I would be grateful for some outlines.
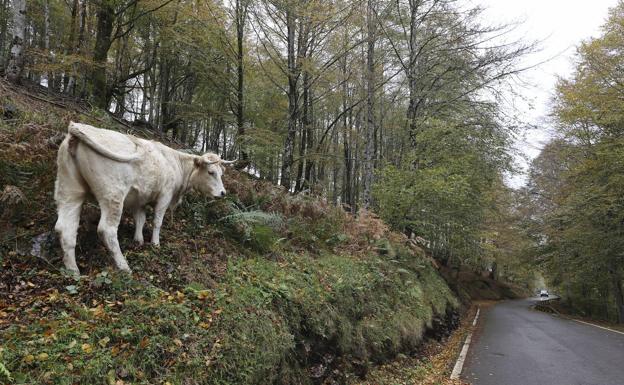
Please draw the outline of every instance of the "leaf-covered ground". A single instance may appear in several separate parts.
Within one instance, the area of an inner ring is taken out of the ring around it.
[[[460,350],[468,333],[474,328],[471,323],[476,311],[476,306],[467,312],[460,325],[449,337],[442,342],[433,340],[424,344],[419,355],[412,357],[401,355],[390,363],[378,366],[371,371],[365,380],[355,381],[349,385],[466,385],[462,380],[451,380],[450,375]]]

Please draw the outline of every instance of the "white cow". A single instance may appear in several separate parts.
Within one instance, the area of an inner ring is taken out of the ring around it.
[[[59,235],[64,255],[63,261],[67,269],[79,274],[75,259],[76,238],[82,204],[86,198],[93,196],[98,202],[101,212],[98,228],[98,235],[112,255],[118,268],[129,272],[130,268],[120,249],[117,237],[117,230],[124,207],[133,214],[136,226],[134,240],[143,244],[142,230],[146,220],[145,205],[152,205],[154,209],[152,244],[159,245],[159,234],[165,212],[170,207],[177,205],[189,189],[195,189],[205,194],[220,198],[226,194],[221,178],[225,169],[224,164],[232,163],[221,159],[218,155],[210,153],[198,156],[180,152],[154,141],[145,140],[113,131],[82,124],[71,122],[66,137],[60,146],[57,159],[57,177],[55,185],[55,200],[57,204],[58,216],[55,228]]]

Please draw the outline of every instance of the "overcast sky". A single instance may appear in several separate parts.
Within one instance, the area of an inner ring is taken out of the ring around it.
[[[527,163],[525,159],[531,159],[538,155],[542,146],[549,138],[547,117],[555,84],[558,76],[568,77],[573,69],[575,48],[582,41],[600,34],[600,28],[607,16],[609,9],[617,4],[618,0],[488,0],[470,0],[476,4],[481,4],[487,8],[485,18],[493,23],[524,21],[513,33],[515,37],[524,38],[530,41],[541,41],[539,52],[525,59],[527,65],[548,61],[529,71],[522,77],[531,84],[518,90],[529,102],[519,100],[518,106],[524,121],[540,128],[526,131],[523,137],[518,140],[517,148],[524,156],[517,157],[518,162],[526,169]],[[526,180],[525,176],[517,175],[509,178],[508,183],[514,187],[521,186]]]

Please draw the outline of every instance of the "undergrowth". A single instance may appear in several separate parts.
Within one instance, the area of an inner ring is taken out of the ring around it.
[[[109,271],[110,261],[95,234],[99,210],[93,202],[84,205],[78,241],[78,264],[85,275],[78,281],[63,272],[60,249],[52,230],[56,217],[52,195],[55,171],[56,146],[70,119],[112,128],[117,126],[105,117],[89,111],[53,108],[1,87],[0,103],[13,103],[18,110],[17,118],[0,120],[0,189],[0,381],[19,384],[292,384],[343,383],[355,376],[364,376],[372,365],[417,351],[430,331],[449,321],[459,303],[423,253],[408,246],[405,237],[391,232],[381,220],[366,212],[355,218],[315,197],[291,195],[269,183],[229,170],[223,178],[230,196],[220,201],[192,194],[165,220],[160,248],[132,245],[132,221],[125,217],[119,228],[119,240],[134,272],[131,277]]]

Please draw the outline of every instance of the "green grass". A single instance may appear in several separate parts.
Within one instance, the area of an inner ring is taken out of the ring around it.
[[[75,290],[48,291],[34,302],[26,316],[32,318],[10,326],[2,332],[5,365],[17,384],[36,383],[68,384],[73,383],[105,384],[118,379],[132,383],[148,384],[159,383],[236,384],[311,383],[306,370],[322,361],[324,355],[340,361],[347,375],[355,364],[366,367],[375,362],[383,362],[402,352],[409,352],[419,345],[425,328],[435,314],[444,314],[448,307],[456,306],[456,301],[439,276],[427,265],[415,265],[411,258],[390,260],[374,256],[360,258],[327,254],[316,258],[291,254],[279,262],[260,257],[231,261],[221,282],[211,290],[201,289],[201,282],[174,293],[167,292],[144,280],[114,274],[83,279],[75,285]],[[38,317],[40,308],[49,308],[46,317]]]

